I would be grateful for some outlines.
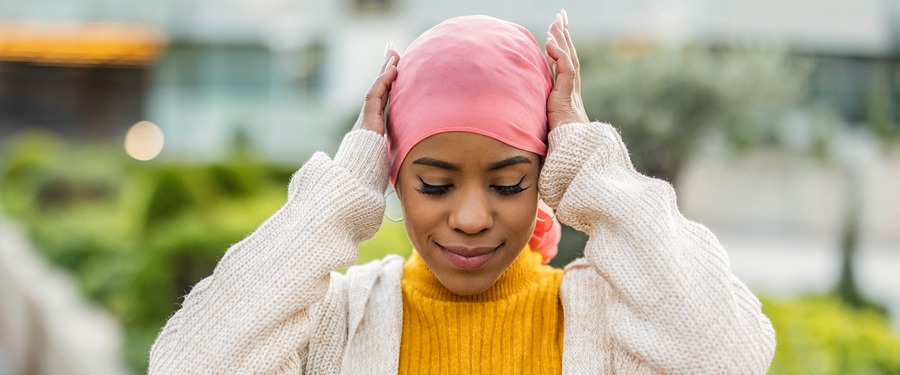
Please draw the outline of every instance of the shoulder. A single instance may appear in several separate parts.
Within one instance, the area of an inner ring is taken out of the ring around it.
[[[602,299],[606,299],[611,288],[609,284],[585,258],[578,258],[567,265],[564,269],[564,273],[560,288],[560,297],[564,305],[569,305],[569,307],[583,303],[589,300],[596,301],[598,296]]]
[[[351,266],[344,274],[332,271],[329,292],[346,294],[348,303],[352,309],[353,305],[367,300],[374,295],[378,296],[400,294],[400,280],[402,276],[404,258],[395,254],[390,254],[381,259],[377,259],[364,264]]]
[[[312,346],[320,350],[333,351],[337,355],[343,351],[347,341],[346,332],[355,332],[366,315],[384,315],[385,310],[389,312],[396,310],[402,303],[400,288],[400,280],[405,259],[398,255],[389,255],[384,258],[348,268],[345,274],[333,271],[330,276],[328,291],[325,297],[315,306],[314,315],[317,322],[317,331],[314,336]]]
[[[405,261],[402,256],[395,254],[389,254],[383,258],[374,260],[364,264],[351,266],[347,270],[346,275],[341,275],[337,273],[332,273],[333,278],[336,274],[347,279],[354,280],[384,276],[390,276],[396,273],[399,276],[402,271],[402,267]]]
[[[405,261],[404,257],[394,254],[390,254],[381,259],[374,260],[364,264],[351,266],[343,273],[335,271],[331,272],[329,281],[328,300],[344,301],[344,304],[351,303],[352,299],[361,297],[365,298],[375,290],[394,284],[399,288],[399,281],[402,275],[402,267]]]

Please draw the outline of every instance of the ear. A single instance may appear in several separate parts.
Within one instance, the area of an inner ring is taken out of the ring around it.
[[[402,202],[402,200],[400,188],[400,184],[399,175],[397,179],[392,185],[392,188],[394,191],[398,199],[401,200],[401,204]]]

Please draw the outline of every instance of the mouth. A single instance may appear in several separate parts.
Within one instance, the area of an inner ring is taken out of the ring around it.
[[[436,243],[442,254],[453,267],[465,271],[475,270],[485,265],[497,252],[502,245],[495,247],[481,247],[451,246],[445,247]]]

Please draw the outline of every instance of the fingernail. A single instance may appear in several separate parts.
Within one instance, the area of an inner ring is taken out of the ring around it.
[[[393,45],[391,42],[387,42],[384,54],[384,58],[387,58],[389,55],[390,50],[392,49]]]
[[[558,13],[556,19],[557,17],[557,24],[559,25],[560,29],[562,29],[564,25],[564,23],[562,15]]]
[[[566,10],[565,9],[561,9],[561,13],[563,18],[565,28],[566,27],[567,27],[569,23],[569,22]]]
[[[395,60],[395,57],[393,56],[391,56],[389,60],[387,65],[386,70],[390,68],[393,64]]]

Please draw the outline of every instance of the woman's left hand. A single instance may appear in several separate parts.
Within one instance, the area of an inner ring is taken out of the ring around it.
[[[549,27],[546,49],[548,62],[556,77],[554,85],[548,98],[547,107],[549,130],[553,131],[557,125],[569,123],[585,123],[589,122],[581,96],[581,84],[578,58],[567,28],[568,24],[568,18],[565,10],[561,10],[557,15],[555,20]]]

